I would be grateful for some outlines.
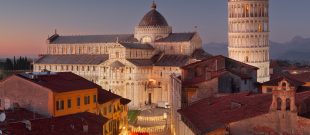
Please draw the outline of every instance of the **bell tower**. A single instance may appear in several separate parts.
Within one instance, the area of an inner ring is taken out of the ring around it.
[[[272,95],[272,103],[270,109],[272,111],[276,111],[278,110],[284,112],[288,111],[292,112],[296,112],[297,110],[297,108],[295,102],[295,98],[296,92],[295,87],[290,86],[289,82],[285,79],[284,79],[278,83],[278,87],[277,88],[273,90]]]
[[[269,6],[269,0],[228,0],[228,57],[240,61],[259,68],[257,72],[257,82],[265,82],[270,80],[269,72],[269,18],[269,12],[268,10]]]

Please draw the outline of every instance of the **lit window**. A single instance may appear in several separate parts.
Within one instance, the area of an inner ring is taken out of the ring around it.
[[[115,54],[116,58],[119,58],[120,56],[119,52],[116,52]]]
[[[90,104],[90,96],[85,96],[84,99],[84,103],[85,105]]]
[[[147,36],[146,36],[142,38],[142,43],[151,43],[152,41],[151,37]]]
[[[56,101],[56,110],[64,110],[64,101],[62,100],[58,100],[60,101]]]

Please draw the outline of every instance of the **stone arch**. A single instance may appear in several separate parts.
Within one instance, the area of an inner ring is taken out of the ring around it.
[[[278,96],[276,100],[277,104],[277,110],[281,110],[282,103],[282,99],[279,97]]]
[[[287,111],[291,110],[291,99],[290,98],[286,98],[285,105],[286,103],[286,110],[289,110]]]

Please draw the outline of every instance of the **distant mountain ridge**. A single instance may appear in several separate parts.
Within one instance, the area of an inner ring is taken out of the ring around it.
[[[291,60],[294,61],[306,61],[310,62],[310,38],[304,38],[300,36],[295,36],[291,41],[283,43],[281,43],[270,41],[270,55],[271,59]],[[213,43],[204,44],[203,47],[207,52],[212,54],[215,55],[222,55],[227,56],[227,47],[228,43],[217,43],[211,42]]]

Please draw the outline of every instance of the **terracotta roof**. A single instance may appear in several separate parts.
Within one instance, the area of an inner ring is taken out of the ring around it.
[[[291,85],[297,86],[295,87],[301,86],[305,83],[303,82],[298,80],[293,76],[289,74],[282,74],[276,77],[276,78],[269,81],[263,83],[262,85],[265,86],[278,86],[278,83],[283,80],[284,80],[288,81]]]
[[[17,76],[24,79],[32,82],[49,89],[54,92],[58,92],[59,93],[63,92],[67,92],[79,90],[92,89],[97,88],[101,88],[100,86],[77,75],[73,73],[69,72],[58,72],[56,73],[44,74],[40,75],[26,74],[19,74],[15,76]],[[33,79],[30,77],[33,76]]]
[[[124,105],[129,104],[127,103],[131,102],[131,100],[124,98],[109,91],[103,89],[99,89],[98,92],[98,103],[101,104],[111,101],[111,100],[120,99],[120,103]]]
[[[87,112],[82,112],[84,113],[79,113],[65,116],[39,119],[31,120],[30,119],[31,130],[27,129],[24,123],[23,122],[11,123],[7,124],[6,126],[2,126],[1,130],[8,134],[13,135],[26,135],[24,134],[31,135],[67,135],[71,134],[78,135],[98,135],[103,133],[103,126],[107,121],[108,123],[108,119],[103,117],[102,116]],[[83,129],[83,125],[88,125],[88,129],[86,133]]]
[[[310,82],[310,72],[304,72],[306,73],[295,74],[291,74],[291,77],[299,81],[304,82]]]
[[[191,57],[195,59],[200,60],[206,59],[212,57],[212,55],[206,52],[202,49],[196,49],[192,54],[192,56]]]
[[[101,104],[108,102],[112,100],[118,99],[122,98],[122,97],[111,92],[103,89],[99,89],[98,92],[98,103]]]
[[[217,129],[226,127],[227,124],[238,121],[261,115],[268,113],[269,111],[272,100],[272,94],[259,94],[241,93],[236,94],[231,94],[227,96],[224,96],[216,98],[208,98],[200,100],[182,109],[178,110],[178,111],[185,120],[187,124],[189,124],[200,132],[196,134],[205,134],[209,132]],[[296,103],[297,107],[301,105],[304,101],[310,98],[310,92],[296,93]]]
[[[132,101],[130,100],[125,98],[121,98],[120,102],[122,105],[126,105]]]
[[[191,40],[192,40],[192,39],[196,33],[194,32],[190,33],[172,33],[168,35],[170,36],[156,40],[155,43],[156,45],[156,42],[187,42]]]
[[[67,36],[59,36],[59,35],[52,37],[54,38],[49,38],[50,44],[74,44],[91,43],[105,43],[120,42],[137,42],[139,41],[135,39],[133,34],[119,34],[117,35],[85,35]]]
[[[46,55],[42,57],[35,62],[37,64],[83,64],[92,65],[96,65],[100,64],[105,61],[108,60],[109,56],[107,54],[103,54],[101,55]]]
[[[120,44],[126,48],[133,49],[145,49],[152,50],[155,48],[149,44],[145,44],[130,42],[132,43],[126,42],[128,43],[118,43]]]
[[[200,134],[204,134],[222,127],[224,127],[229,123],[256,116],[264,114],[269,112],[269,108],[271,104],[272,97],[271,94],[259,95],[250,95],[247,93],[243,93],[241,94],[233,94],[229,96],[220,97],[213,100],[208,99],[204,99],[197,102],[183,109],[179,110],[179,113],[189,122],[196,128],[200,131]],[[236,103],[236,107],[232,106]]]
[[[189,62],[190,58],[190,56],[186,55],[174,55],[166,54],[168,55],[164,55],[158,60],[153,64],[156,66],[171,66],[180,67],[185,65]]]
[[[196,66],[196,65],[204,62],[207,61],[215,59],[221,60],[219,59],[224,59],[226,67],[229,65],[235,64],[239,64],[252,69],[258,70],[258,68],[254,66],[246,64],[247,63],[243,63],[227,57],[220,55],[216,55],[218,56],[213,56],[202,60],[194,63],[192,63],[188,65],[181,67],[184,69],[190,68]]]
[[[18,122],[26,119],[37,119],[46,117],[39,114],[33,112],[25,109],[23,108],[17,108],[19,107],[13,109],[7,110],[5,110],[6,118],[5,122],[8,123],[14,122]],[[2,125],[6,123],[2,122],[1,121],[0,125]],[[0,111],[3,112],[3,110]]]

